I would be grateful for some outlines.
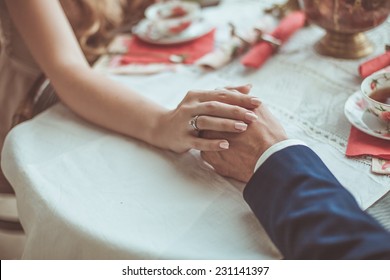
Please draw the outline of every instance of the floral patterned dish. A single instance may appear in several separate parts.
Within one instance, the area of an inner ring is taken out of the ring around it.
[[[361,89],[362,95],[367,105],[367,110],[381,121],[387,122],[387,125],[390,126],[390,104],[388,98],[387,92],[390,87],[390,73],[384,72],[380,73],[375,73],[369,76],[364,79],[361,85]],[[382,94],[378,92],[383,91]],[[376,98],[373,97],[376,96]]]
[[[358,91],[349,97],[345,104],[344,111],[345,115],[351,124],[363,132],[372,136],[386,140],[390,140],[390,127],[384,122],[380,121],[372,114],[367,110],[367,106],[360,91]]]
[[[210,32],[213,28],[209,23],[202,20],[195,22],[184,31],[173,36],[164,36],[157,30],[155,26],[150,20],[144,19],[138,25],[133,28],[133,34],[137,35],[140,39],[148,43],[160,45],[167,45],[183,43],[191,41],[196,39]]]

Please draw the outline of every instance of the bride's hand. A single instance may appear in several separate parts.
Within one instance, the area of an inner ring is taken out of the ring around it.
[[[203,151],[218,151],[230,148],[227,139],[205,139],[197,137],[200,130],[205,130],[220,131],[224,132],[239,133],[243,132],[247,129],[247,124],[257,119],[257,116],[251,111],[261,104],[260,100],[252,96],[247,95],[251,88],[250,84],[245,86],[231,87],[207,91],[189,91],[185,97],[176,109],[166,112],[158,122],[157,127],[154,134],[155,138],[154,145],[180,153],[185,152],[192,148]]]

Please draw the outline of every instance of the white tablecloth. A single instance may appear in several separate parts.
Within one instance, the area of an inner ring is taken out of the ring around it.
[[[200,158],[196,150],[182,155],[160,150],[133,139],[127,138],[87,123],[59,104],[33,119],[16,127],[8,136],[2,154],[2,168],[16,191],[19,213],[27,238],[23,258],[56,259],[119,259],[272,259],[281,257],[241,197],[243,185],[215,174]],[[247,71],[236,61],[215,72],[205,73],[194,67],[182,67],[175,73],[169,72],[151,76],[112,76],[117,80],[130,86],[146,96],[171,109],[177,105],[189,89],[203,89],[250,82],[254,85],[252,93],[265,101],[283,124],[291,137],[302,139],[315,150],[345,187],[352,192],[363,209],[367,208],[390,190],[390,178],[370,173],[370,160],[365,158],[349,159],[344,156],[350,125],[343,114],[344,102],[360,87],[357,72],[358,60],[350,61],[321,57],[314,53],[311,46],[324,32],[313,26],[299,32],[261,70]],[[269,6],[270,1],[229,1],[220,7],[208,10],[205,15],[222,29],[227,27],[222,22],[234,13],[233,21],[250,26],[260,14],[262,6]],[[389,22],[368,33],[377,46],[376,54],[381,52],[385,42],[389,42]]]

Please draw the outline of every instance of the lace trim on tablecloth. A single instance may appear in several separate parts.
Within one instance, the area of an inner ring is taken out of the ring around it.
[[[309,136],[321,142],[321,143],[325,143],[336,149],[336,150],[345,155],[347,144],[347,140],[334,134],[317,127],[306,120],[301,118],[274,104],[266,104],[273,112],[277,112],[279,117],[281,118],[281,121],[288,121],[289,123],[293,122],[293,124],[300,128]],[[360,157],[350,158],[352,160],[370,167],[371,165],[371,157],[367,156]]]

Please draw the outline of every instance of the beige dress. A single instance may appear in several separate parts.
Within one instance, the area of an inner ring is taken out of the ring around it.
[[[35,62],[11,20],[6,6],[3,0],[0,0],[0,16],[2,32],[2,38],[0,54],[0,151],[3,145],[5,136],[11,128],[13,123],[13,117],[17,109],[27,97],[27,94],[34,83],[42,73],[40,69]],[[0,171],[0,192],[4,185],[4,180]]]
[[[10,18],[5,4],[3,0],[0,0],[0,17],[3,35],[3,39],[0,57],[0,146],[2,147],[4,138],[12,125],[12,118],[18,107],[26,97],[27,94],[37,78],[41,75],[41,71],[35,62],[23,41],[20,35],[17,31]]]
[[[15,114],[20,111],[21,105],[25,105],[29,101],[31,104],[32,95],[28,96],[35,83],[42,80],[42,72],[32,56],[12,21],[9,14],[4,0],[0,0],[0,33],[1,37],[0,58],[0,157],[4,141],[7,134],[14,125],[21,120],[25,119],[42,111],[49,107],[58,101],[54,91],[50,84],[40,93],[39,98],[33,96],[33,103],[27,114],[17,115],[20,117],[15,119]],[[136,22],[143,14],[144,9],[155,0],[129,1],[128,2],[139,6],[135,8],[131,4],[128,8],[132,10],[131,17],[129,15],[126,22]],[[0,168],[0,193],[5,181]],[[61,1],[61,4],[72,4],[73,1]],[[136,9],[139,13],[133,14]],[[71,11],[71,5],[67,9]]]

